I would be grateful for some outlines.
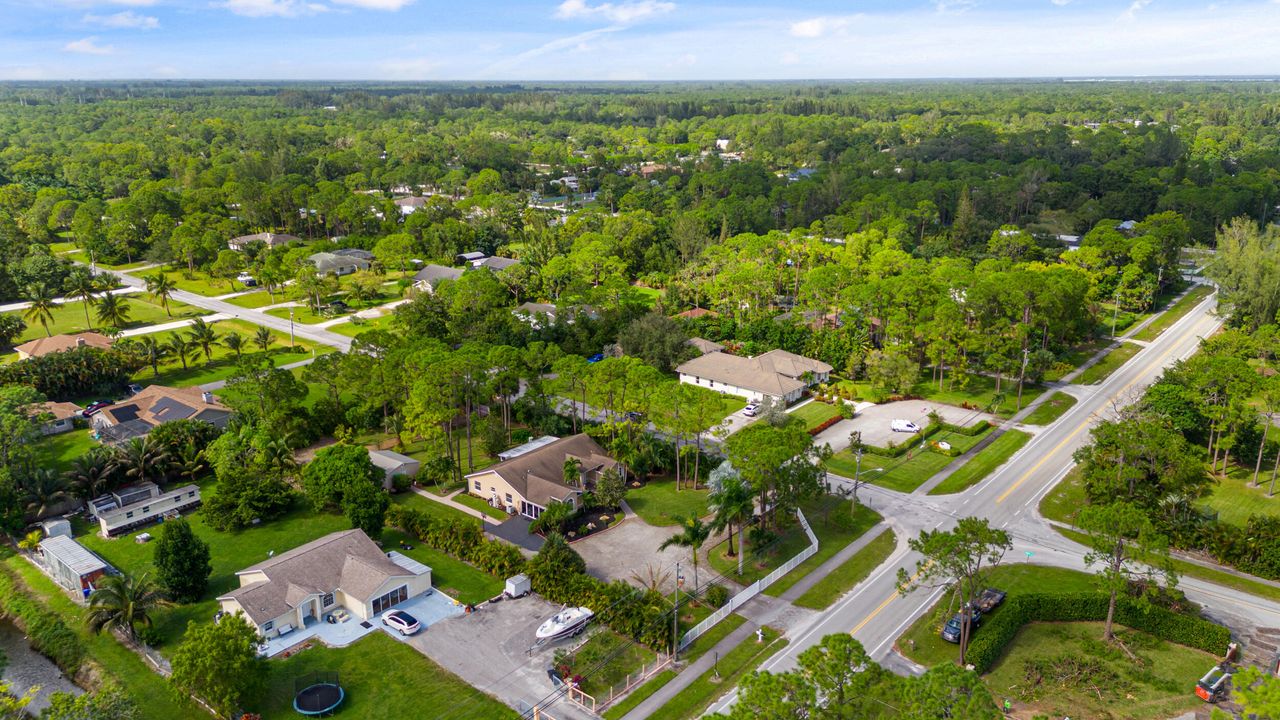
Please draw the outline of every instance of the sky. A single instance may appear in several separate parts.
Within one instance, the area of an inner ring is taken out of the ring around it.
[[[1054,77],[1280,74],[1280,0],[716,0],[0,0],[0,80],[114,79],[471,80],[677,80]]]

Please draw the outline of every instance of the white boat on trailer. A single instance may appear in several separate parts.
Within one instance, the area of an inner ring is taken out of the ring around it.
[[[561,639],[579,634],[594,616],[593,611],[585,607],[566,607],[552,617],[541,624],[536,632],[537,641],[542,642]]]

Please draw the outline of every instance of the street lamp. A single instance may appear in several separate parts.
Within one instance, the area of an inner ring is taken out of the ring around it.
[[[290,344],[292,350],[295,344],[294,331],[294,308],[290,307],[290,313],[289,317],[290,323]]]

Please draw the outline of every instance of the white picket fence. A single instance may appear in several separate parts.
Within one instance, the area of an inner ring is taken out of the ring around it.
[[[707,631],[803,562],[813,556],[819,549],[818,541],[803,513],[798,508],[795,513],[810,542],[809,546],[767,575],[748,586],[734,596],[722,607],[689,630],[681,637],[679,646],[682,650]]]

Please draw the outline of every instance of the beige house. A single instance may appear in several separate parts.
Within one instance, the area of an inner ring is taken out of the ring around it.
[[[362,530],[355,529],[330,534],[237,572],[240,587],[218,598],[222,611],[230,613],[242,612],[266,639],[321,621],[339,607],[360,619],[375,621],[379,615],[394,606],[431,590],[432,569],[396,552],[384,553]]]
[[[468,492],[509,513],[536,519],[552,501],[568,503],[576,507],[582,493],[592,487],[604,471],[616,467],[617,463],[589,435],[580,434],[546,443],[534,442],[529,450],[488,468],[466,476]],[[567,483],[565,477],[565,461],[577,461],[579,477],[572,483]]]
[[[191,419],[207,422],[219,428],[225,428],[233,411],[220,403],[212,393],[196,387],[179,388],[156,385],[150,385],[130,398],[106,407],[91,418],[91,425],[105,443],[117,443],[145,435],[158,425],[172,420]]]
[[[111,339],[97,332],[85,332],[77,334],[62,334],[36,339],[14,347],[20,360],[86,347],[92,347],[108,351],[114,343]]]
[[[47,435],[58,434],[72,430],[74,426],[74,419],[80,416],[83,409],[74,403],[66,402],[44,402],[26,407],[26,411],[29,415],[37,417],[44,421],[41,425],[40,430],[42,434]]]
[[[250,243],[261,242],[269,249],[284,246],[291,242],[300,241],[299,237],[289,234],[279,234],[268,232],[263,232],[231,238],[227,243],[230,250],[243,251]]]
[[[759,401],[767,397],[788,405],[799,400],[806,387],[827,381],[833,368],[825,363],[782,350],[774,350],[752,358],[741,357],[718,351],[709,352],[676,367],[681,382],[697,385],[728,394],[743,396],[753,401]]]

